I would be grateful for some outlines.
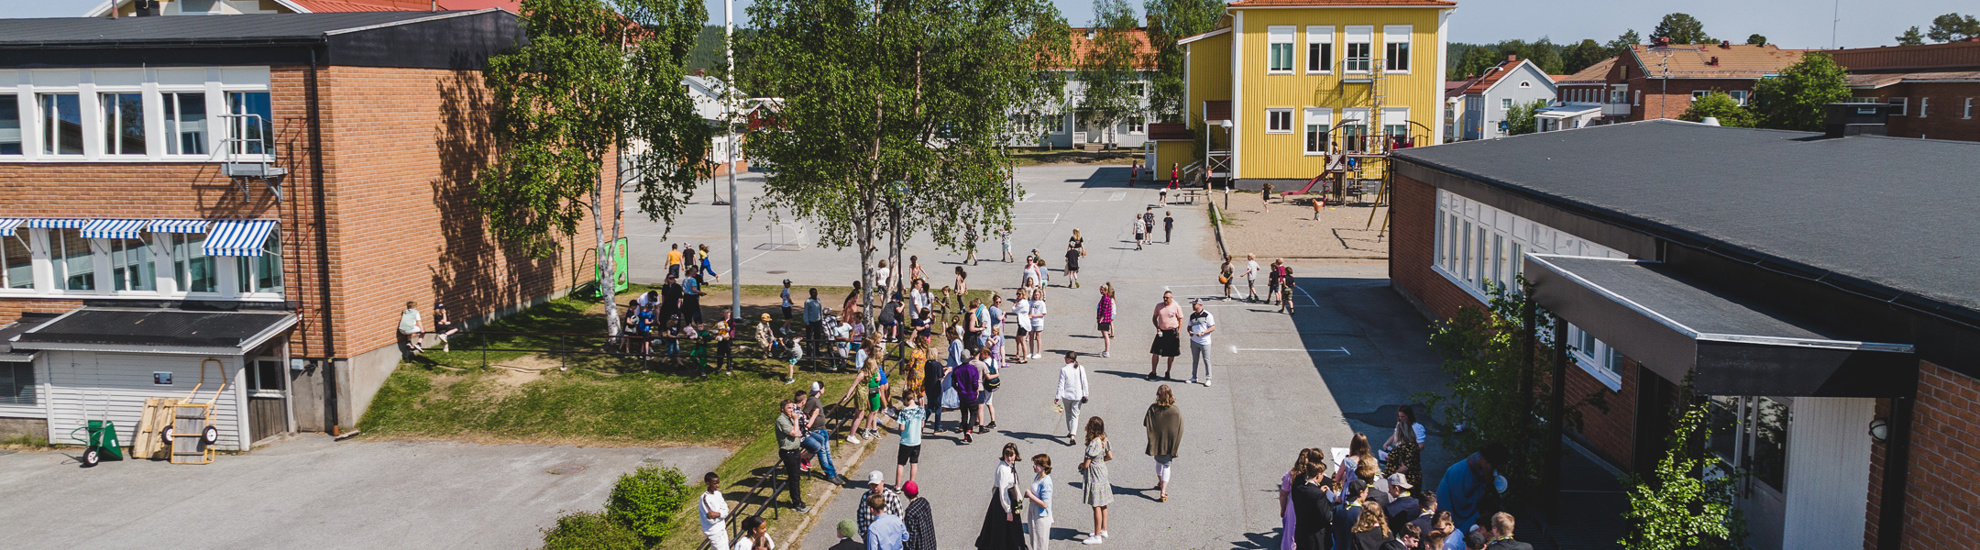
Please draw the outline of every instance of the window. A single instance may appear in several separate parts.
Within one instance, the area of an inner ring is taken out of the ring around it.
[[[24,155],[21,127],[20,112],[16,95],[6,94],[0,94],[0,155]]]
[[[32,251],[27,240],[26,230],[18,230],[15,236],[0,236],[0,288],[9,289],[32,289],[34,285],[32,263]]]
[[[1727,93],[1741,106],[1746,106],[1751,93],[1750,91],[1744,90],[1734,90]]]
[[[1696,101],[1705,97],[1709,95],[1710,91],[1708,90],[1694,90],[1690,92],[1691,97],[1691,101]]]
[[[214,258],[205,255],[204,246],[206,235],[194,233],[172,233],[170,239],[175,281],[179,292],[214,292],[218,291],[217,273]]]
[[[254,368],[250,371],[249,389],[253,397],[281,397],[286,377],[283,362],[278,358],[263,358],[253,361]]]
[[[1627,103],[1628,95],[1626,88],[1616,88],[1611,90],[1609,98],[1609,103],[1616,104]]]
[[[1276,108],[1274,109],[1267,109],[1267,133],[1292,133],[1293,124],[1292,121],[1292,109],[1285,109]]]
[[[1348,26],[1346,30],[1346,45],[1343,71],[1349,73],[1370,73],[1372,62],[1372,54],[1373,26]]]
[[[1405,108],[1387,108],[1382,110],[1382,130],[1384,136],[1406,138],[1409,134],[1409,110]]]
[[[1492,236],[1492,256],[1491,267],[1489,271],[1492,282],[1502,285],[1509,285],[1508,281],[1505,277],[1506,268],[1508,263],[1504,236],[1496,233]]]
[[[1569,340],[1572,346],[1570,354],[1578,365],[1613,390],[1619,389],[1621,382],[1621,355],[1606,344],[1573,324],[1568,324]]]
[[[1334,26],[1310,26],[1306,28],[1307,48],[1307,58],[1306,73],[1311,74],[1332,74],[1334,59]]]
[[[1131,97],[1140,98],[1145,96],[1145,83],[1141,82],[1130,82],[1126,84],[1128,93]]]
[[[1531,88],[1531,81],[1522,81],[1518,87],[1521,88]]]
[[[1916,117],[1920,118],[1926,118],[1929,110],[1929,97],[1921,97],[1919,113]]]
[[[1510,98],[1503,98],[1501,104],[1501,110],[1510,110],[1513,106],[1514,100]]]
[[[49,231],[49,250],[51,263],[56,271],[55,278],[63,289],[73,291],[94,291],[97,287],[95,279],[95,259],[90,246],[90,240],[81,237],[80,229],[59,229]]]
[[[37,405],[34,364],[29,362],[0,362],[0,404],[17,405]]]
[[[108,239],[114,291],[155,291],[156,269],[148,242],[144,239]]]
[[[251,293],[281,293],[283,289],[281,249],[280,235],[279,231],[271,231],[263,245],[263,252],[260,256],[250,257],[238,257],[236,273],[239,293],[244,295]]]
[[[229,137],[238,140],[234,145],[236,153],[253,155],[272,154],[269,147],[272,143],[272,110],[268,92],[232,92],[227,94],[229,114],[238,116],[230,124]]]
[[[1387,26],[1383,27],[1384,41],[1384,71],[1406,74],[1410,71],[1410,59],[1412,26]]]
[[[1294,50],[1293,46],[1295,27],[1291,26],[1270,26],[1268,30],[1268,52],[1267,74],[1291,74],[1294,64]]]
[[[1888,105],[1895,107],[1892,116],[1905,116],[1908,111],[1908,98],[1904,97],[1892,97],[1887,100]]]
[[[45,155],[83,155],[82,139],[83,131],[80,116],[80,102],[79,95],[74,93],[64,94],[37,94],[42,144],[41,152]]]
[[[204,93],[161,93],[165,111],[166,153],[173,155],[204,155],[208,153],[207,134],[207,110]]]
[[[1467,260],[1473,256],[1472,237],[1473,227],[1470,221],[1464,221],[1462,225],[1461,238],[1460,242],[1462,247],[1461,254],[1456,262],[1459,266],[1458,279],[1468,282],[1474,281],[1470,268],[1471,263]]]
[[[1963,119],[1971,119],[1973,111],[1974,98],[1967,98],[1964,102]],[[4,127],[0,127],[0,147],[4,147]],[[4,111],[0,111],[0,116],[4,116]],[[4,119],[0,119],[0,124],[4,124]]]
[[[1129,134],[1143,134],[1147,131],[1144,118],[1140,116],[1130,116],[1126,118],[1126,122]]]
[[[1366,147],[1370,114],[1367,109],[1345,109],[1342,113],[1342,118],[1340,130],[1340,141],[1348,152],[1362,152]]]
[[[145,120],[141,93],[102,93],[97,96],[102,108],[99,122],[102,129],[102,142],[105,155],[146,155]]]
[[[1065,117],[1064,113],[1054,113],[1045,116],[1044,124],[1049,124],[1049,133],[1058,135],[1067,133]]]
[[[1516,215],[1440,189],[1436,203],[1439,214],[1434,218],[1441,256],[1433,268],[1483,301],[1486,280],[1510,286],[1523,271],[1522,258],[1526,253],[1553,254],[1607,258],[1627,258],[1626,254],[1535,223]],[[1620,385],[1619,377],[1609,385],[1612,389]]]
[[[1323,108],[1306,108],[1304,112],[1304,128],[1305,140],[1304,153],[1308,155],[1325,154],[1329,148],[1329,132],[1331,124],[1331,110]]]
[[[1642,91],[1638,90],[1635,94],[1634,103],[1635,106],[1641,106],[1642,104],[1641,97],[1642,99]]]

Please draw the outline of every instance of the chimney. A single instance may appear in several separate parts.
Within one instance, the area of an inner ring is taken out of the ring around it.
[[[1826,105],[1826,113],[1824,139],[1836,138],[1859,135],[1887,135],[1887,126],[1889,115],[1893,109],[1890,105],[1879,103],[1831,103]]]
[[[1660,36],[1658,37],[1653,37],[1653,46],[1658,47],[1667,47],[1670,45],[1670,41],[1669,37],[1664,37]]]
[[[1507,57],[1507,63],[1516,63],[1519,59],[1516,54],[1509,54]]]
[[[697,77],[701,77],[705,76],[705,69],[698,68],[692,70],[692,75]]]
[[[1721,44],[1718,46],[1722,49],[1730,49],[1731,47],[1729,40],[1722,40]]]
[[[1712,66],[1719,66],[1719,57],[1715,56],[1712,56],[1707,63],[1707,65]]]

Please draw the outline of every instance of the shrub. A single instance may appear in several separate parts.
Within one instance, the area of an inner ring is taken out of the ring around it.
[[[646,547],[641,538],[626,527],[609,519],[602,514],[589,512],[580,512],[560,517],[554,527],[545,529],[544,550],[638,550]]]
[[[633,473],[622,475],[613,488],[606,506],[605,516],[644,539],[650,545],[659,543],[672,531],[684,508],[695,498],[696,490],[687,484],[685,476],[677,469],[670,467],[643,466]]]

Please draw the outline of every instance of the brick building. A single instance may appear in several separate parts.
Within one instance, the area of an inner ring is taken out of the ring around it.
[[[1608,411],[1584,410],[1585,424],[1568,436],[1623,471],[1643,472],[1661,453],[1680,384],[1688,374],[1712,412],[1716,435],[1706,444],[1724,467],[1752,473],[1741,479],[1736,503],[1746,513],[1753,548],[1980,548],[1970,489],[1980,439],[1971,428],[1980,418],[1980,292],[1971,275],[1980,265],[1966,249],[1980,226],[1970,175],[1980,172],[1980,143],[1728,128],[1672,121],[1649,121],[1400,151],[1396,156],[1391,273],[1394,288],[1432,318],[1448,318],[1462,306],[1482,304],[1484,283],[1524,276],[1535,283],[1534,299],[1555,317],[1553,339],[1570,344],[1554,380],[1572,403],[1593,392],[1607,398]],[[1674,143],[1685,144],[1677,155],[1615,155],[1615,151],[1653,151]],[[1863,181],[1878,181],[1876,193],[1863,192]]]
[[[1850,83],[1858,100],[1888,103],[1896,110],[1890,119],[1887,134],[1893,136],[1970,141],[1980,141],[1980,80],[1980,39],[1939,44],[1828,51],[1838,63],[1848,69]]]
[[[491,9],[459,12],[398,12],[0,20],[0,273],[0,429],[43,433],[58,443],[85,417],[108,416],[128,442],[144,397],[182,397],[203,378],[201,400],[220,384],[222,447],[244,449],[275,433],[351,428],[400,358],[396,326],[408,301],[427,314],[423,327],[431,330],[435,303],[447,303],[454,321],[472,325],[563,292],[592,268],[571,254],[539,259],[507,254],[487,233],[473,205],[474,177],[493,155],[488,101],[478,69],[488,55],[513,45],[519,36],[513,13]],[[564,250],[584,250],[589,243],[568,242]]]
[[[1782,49],[1774,45],[1752,45],[1721,43],[1701,45],[1633,45],[1628,53],[1602,62],[1559,82],[1562,101],[1602,103],[1602,122],[1607,123],[1679,117],[1688,109],[1691,101],[1714,91],[1724,92],[1746,106],[1757,80],[1770,77],[1800,60],[1801,50]]]

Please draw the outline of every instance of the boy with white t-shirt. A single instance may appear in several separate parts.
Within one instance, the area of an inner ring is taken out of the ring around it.
[[[721,549],[729,548],[729,539],[725,524],[730,512],[725,499],[719,489],[719,476],[714,472],[709,472],[703,477],[707,489],[699,499],[699,506],[702,530],[712,548]]]

